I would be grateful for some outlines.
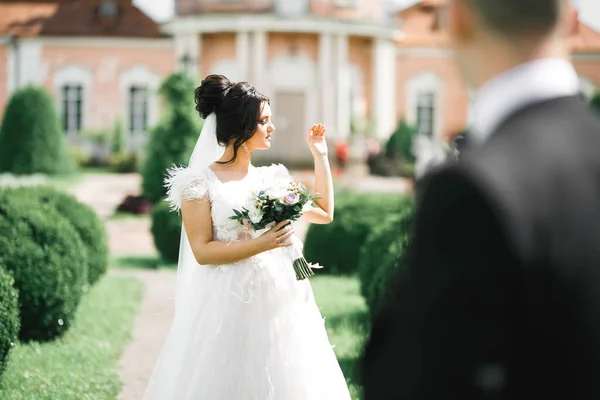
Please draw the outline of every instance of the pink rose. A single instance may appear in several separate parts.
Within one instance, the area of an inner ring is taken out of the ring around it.
[[[284,197],[282,201],[285,204],[290,205],[294,205],[299,202],[300,199],[298,194],[292,191],[289,191]]]

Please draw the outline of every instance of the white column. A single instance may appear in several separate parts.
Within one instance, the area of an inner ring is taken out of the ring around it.
[[[343,138],[349,137],[350,131],[351,113],[350,94],[349,87],[350,81],[348,61],[348,35],[341,34],[336,36],[336,67],[335,71],[336,75],[336,103],[337,107],[336,128],[336,136]]]
[[[327,127],[332,129],[332,133],[336,133],[333,130],[336,124],[335,115],[336,115],[335,102],[336,97],[334,92],[336,85],[333,79],[335,75],[334,73],[333,52],[333,38],[331,34],[322,33],[319,38],[319,51],[318,78],[320,94],[320,111],[318,114],[319,122],[324,123]]]
[[[17,89],[30,84],[38,85],[42,83],[46,77],[46,71],[42,62],[42,54],[43,46],[41,42],[35,39],[25,39],[17,38],[14,43],[6,43],[7,49],[7,82],[8,96]]]
[[[250,36],[248,32],[238,32],[236,38],[236,57],[237,69],[239,72],[239,76],[233,79],[240,81],[247,81],[249,78],[249,71],[250,65],[249,61],[250,45]]]
[[[20,57],[19,63],[20,69],[19,77],[20,79],[20,86],[25,86],[31,84],[37,85],[41,83],[43,78],[42,53],[43,46],[42,43],[36,40],[22,40],[19,45]]]
[[[195,64],[195,68],[189,72],[196,76],[199,71],[200,59],[199,61],[200,47],[200,37],[198,33],[186,33],[184,34],[176,34],[175,38],[175,49],[176,65],[179,70],[183,70],[183,65],[182,61],[184,57],[189,57]]]
[[[7,95],[9,96],[17,89],[18,83],[17,81],[19,74],[17,69],[18,65],[18,51],[12,43],[7,43],[7,62],[6,66],[7,70]]]
[[[250,83],[257,88],[260,93],[266,89],[266,84],[264,76],[267,65],[267,33],[264,31],[256,31],[252,33],[251,54],[252,54],[251,61],[251,74]]]
[[[375,133],[378,138],[385,139],[392,133],[397,124],[396,117],[396,50],[394,42],[391,40],[379,38],[374,42],[373,69],[373,111],[372,113]]]

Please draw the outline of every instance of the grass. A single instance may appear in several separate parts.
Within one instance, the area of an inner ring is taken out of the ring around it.
[[[101,280],[86,294],[81,303],[75,323],[62,339],[53,342],[20,344],[16,346],[10,357],[8,368],[3,376],[0,391],[0,398],[4,400],[17,400],[71,399],[86,400],[115,399],[121,388],[120,378],[117,373],[118,361],[125,346],[130,341],[133,324],[143,293],[143,283],[132,277],[108,275]]]
[[[166,261],[156,256],[142,256],[136,255],[134,256],[124,256],[114,257],[110,264],[112,268],[127,269],[150,269],[154,270],[163,269],[177,270],[177,264]]]
[[[127,221],[128,220],[150,220],[150,214],[138,214],[122,212],[116,212],[108,219],[112,220],[116,220],[118,221],[123,220]]]
[[[366,304],[360,293],[360,283],[356,278],[328,276],[318,276],[310,278],[317,303],[326,322],[326,326],[329,338],[345,376],[349,386],[352,398],[356,400],[361,398],[361,391],[358,385],[358,367],[357,363],[367,336],[368,328],[368,320]]]

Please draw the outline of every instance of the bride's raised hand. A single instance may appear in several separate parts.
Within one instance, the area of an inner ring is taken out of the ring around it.
[[[313,156],[326,156],[328,152],[327,144],[325,139],[326,127],[321,123],[312,126],[308,131],[307,136],[307,140],[309,148]]]

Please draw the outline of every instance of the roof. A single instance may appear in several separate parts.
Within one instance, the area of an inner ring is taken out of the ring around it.
[[[100,36],[123,37],[158,37],[162,36],[159,25],[132,4],[131,0],[21,0],[19,1],[0,1],[0,35],[29,36]]]
[[[401,46],[435,47],[445,47],[449,45],[449,38],[446,32],[441,29],[439,18],[439,8],[445,4],[447,0],[423,0],[401,10],[396,15],[402,23],[403,36],[397,42]]]
[[[589,26],[580,21],[578,25],[578,28],[574,35],[571,38],[571,44],[573,52],[600,52],[600,33]]]
[[[396,15],[402,22],[404,36],[397,41],[398,45],[404,46],[435,47],[441,47],[448,46],[450,41],[448,35],[439,27],[439,8],[447,3],[447,0],[423,0],[401,10]],[[577,53],[584,52],[600,52],[600,33],[584,23],[579,21],[577,29],[574,33],[571,38],[572,51]]]

